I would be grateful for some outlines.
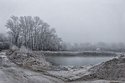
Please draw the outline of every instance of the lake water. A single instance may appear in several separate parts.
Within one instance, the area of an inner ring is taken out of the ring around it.
[[[54,57],[49,56],[48,58],[47,56],[48,62],[49,60],[52,64],[53,63],[57,65],[70,66],[78,66],[91,65],[99,64],[99,63],[107,61],[113,58],[114,57],[109,56],[111,57],[103,57],[105,56],[101,57],[90,57],[76,56],[78,57],[74,56],[73,57],[69,57],[65,56],[67,57],[63,56],[52,56]]]

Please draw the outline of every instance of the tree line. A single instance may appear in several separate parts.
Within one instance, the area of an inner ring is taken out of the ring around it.
[[[87,42],[89,43],[79,43],[81,44],[76,43],[72,44],[68,43],[66,45],[66,50],[73,51],[107,51],[120,52],[125,52],[125,43],[119,42],[121,43],[107,43],[103,42],[91,43]]]
[[[12,16],[7,22],[6,26],[9,30],[8,35],[9,33],[9,42],[10,40],[11,44],[13,44],[19,47],[23,45],[24,46],[33,50],[52,50],[50,51],[59,50],[63,50],[63,44],[62,46],[63,42],[62,39],[58,37],[54,28],[50,28],[50,25],[49,25],[45,22],[40,19],[39,17],[23,16],[19,17],[15,16]]]
[[[125,44],[123,43],[114,43],[108,44],[103,42],[99,42],[96,44],[86,43],[76,44],[78,43],[72,44],[68,43],[64,43],[61,38],[58,37],[54,28],[50,28],[50,25],[43,21],[38,17],[24,16],[19,17],[15,16],[13,16],[8,19],[6,25],[6,26],[9,30],[8,32],[8,36],[4,35],[5,34],[0,34],[0,49],[8,49],[10,45],[15,45],[19,47],[24,46],[33,50],[39,50],[48,51],[46,50],[53,51],[65,50],[72,51],[112,51],[125,52]]]

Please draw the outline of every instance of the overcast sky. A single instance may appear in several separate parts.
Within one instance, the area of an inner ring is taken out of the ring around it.
[[[18,16],[38,16],[50,25],[56,29],[57,33],[64,41],[69,42],[75,43],[94,42],[109,42],[107,43],[114,42],[125,42],[125,0],[0,0],[0,32],[2,32],[6,31],[5,25],[8,18],[13,15]]]

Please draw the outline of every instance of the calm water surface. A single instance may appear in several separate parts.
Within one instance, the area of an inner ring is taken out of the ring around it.
[[[75,56],[71,57],[59,56],[54,56],[52,57],[51,56],[47,57],[48,60],[53,63],[58,65],[69,66],[78,66],[91,65],[100,64],[98,63],[104,62],[113,58],[114,57],[103,57],[105,56],[101,57],[85,57],[81,56],[75,57],[77,56],[73,57]]]

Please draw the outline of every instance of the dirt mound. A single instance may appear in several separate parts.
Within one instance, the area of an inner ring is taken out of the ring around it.
[[[19,49],[13,52],[11,50],[7,53],[8,55],[8,57],[11,61],[20,66],[31,69],[37,71],[43,71],[49,68],[50,64],[50,63],[46,61],[43,54],[39,54],[35,52],[27,50],[24,50],[24,48],[22,49],[23,48]]]
[[[119,58],[115,58],[111,60],[108,61],[96,66],[92,67],[89,71],[93,73],[87,77],[95,79],[97,78],[98,79],[115,80],[124,80],[125,82],[125,57],[121,57]]]

